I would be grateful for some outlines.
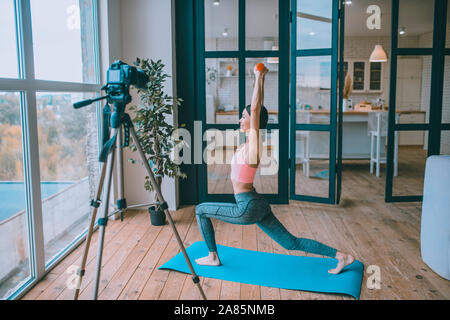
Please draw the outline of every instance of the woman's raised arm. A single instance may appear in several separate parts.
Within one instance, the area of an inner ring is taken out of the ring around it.
[[[260,117],[261,107],[263,104],[263,91],[265,76],[269,70],[261,63],[256,65],[254,69],[255,77],[255,82],[251,104],[250,125],[250,131],[248,136],[249,142],[248,164],[257,166],[259,161],[259,139]]]

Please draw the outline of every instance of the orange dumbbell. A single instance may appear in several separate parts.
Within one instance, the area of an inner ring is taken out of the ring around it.
[[[263,71],[265,67],[263,63],[259,63],[256,65],[256,69],[260,72]]]

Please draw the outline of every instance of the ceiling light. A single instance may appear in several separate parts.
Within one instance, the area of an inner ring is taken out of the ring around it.
[[[311,36],[314,36],[315,34],[316,33],[312,31],[308,34]]]
[[[220,0],[214,0],[213,3],[213,5],[217,6],[220,5]]]
[[[346,0],[344,1],[345,5],[351,5],[352,4],[352,0]]]
[[[399,31],[400,36],[401,35],[404,35],[406,32],[406,28],[402,27],[401,27]]]
[[[386,62],[387,60],[387,56],[382,46],[380,45],[376,45],[370,57],[370,62]]]
[[[228,28],[225,28],[222,34],[225,38],[226,37],[229,35],[228,30]]]

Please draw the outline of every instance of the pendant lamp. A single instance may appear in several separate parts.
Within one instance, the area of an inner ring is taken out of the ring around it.
[[[370,62],[387,62],[387,56],[382,46],[380,45],[376,45],[370,57]]]

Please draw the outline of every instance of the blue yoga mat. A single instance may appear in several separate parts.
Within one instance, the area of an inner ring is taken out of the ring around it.
[[[347,294],[359,299],[364,267],[362,263],[357,260],[352,264],[346,267],[337,275],[329,274],[328,270],[336,267],[337,259],[328,258],[295,256],[261,252],[217,245],[218,252],[222,265],[218,267],[210,266],[201,266],[195,263],[195,259],[208,255],[208,250],[204,242],[196,242],[186,249],[188,255],[198,276],[206,277],[262,286],[296,290],[328,293]],[[190,270],[181,252],[158,268],[161,269],[168,269],[190,274]]]

